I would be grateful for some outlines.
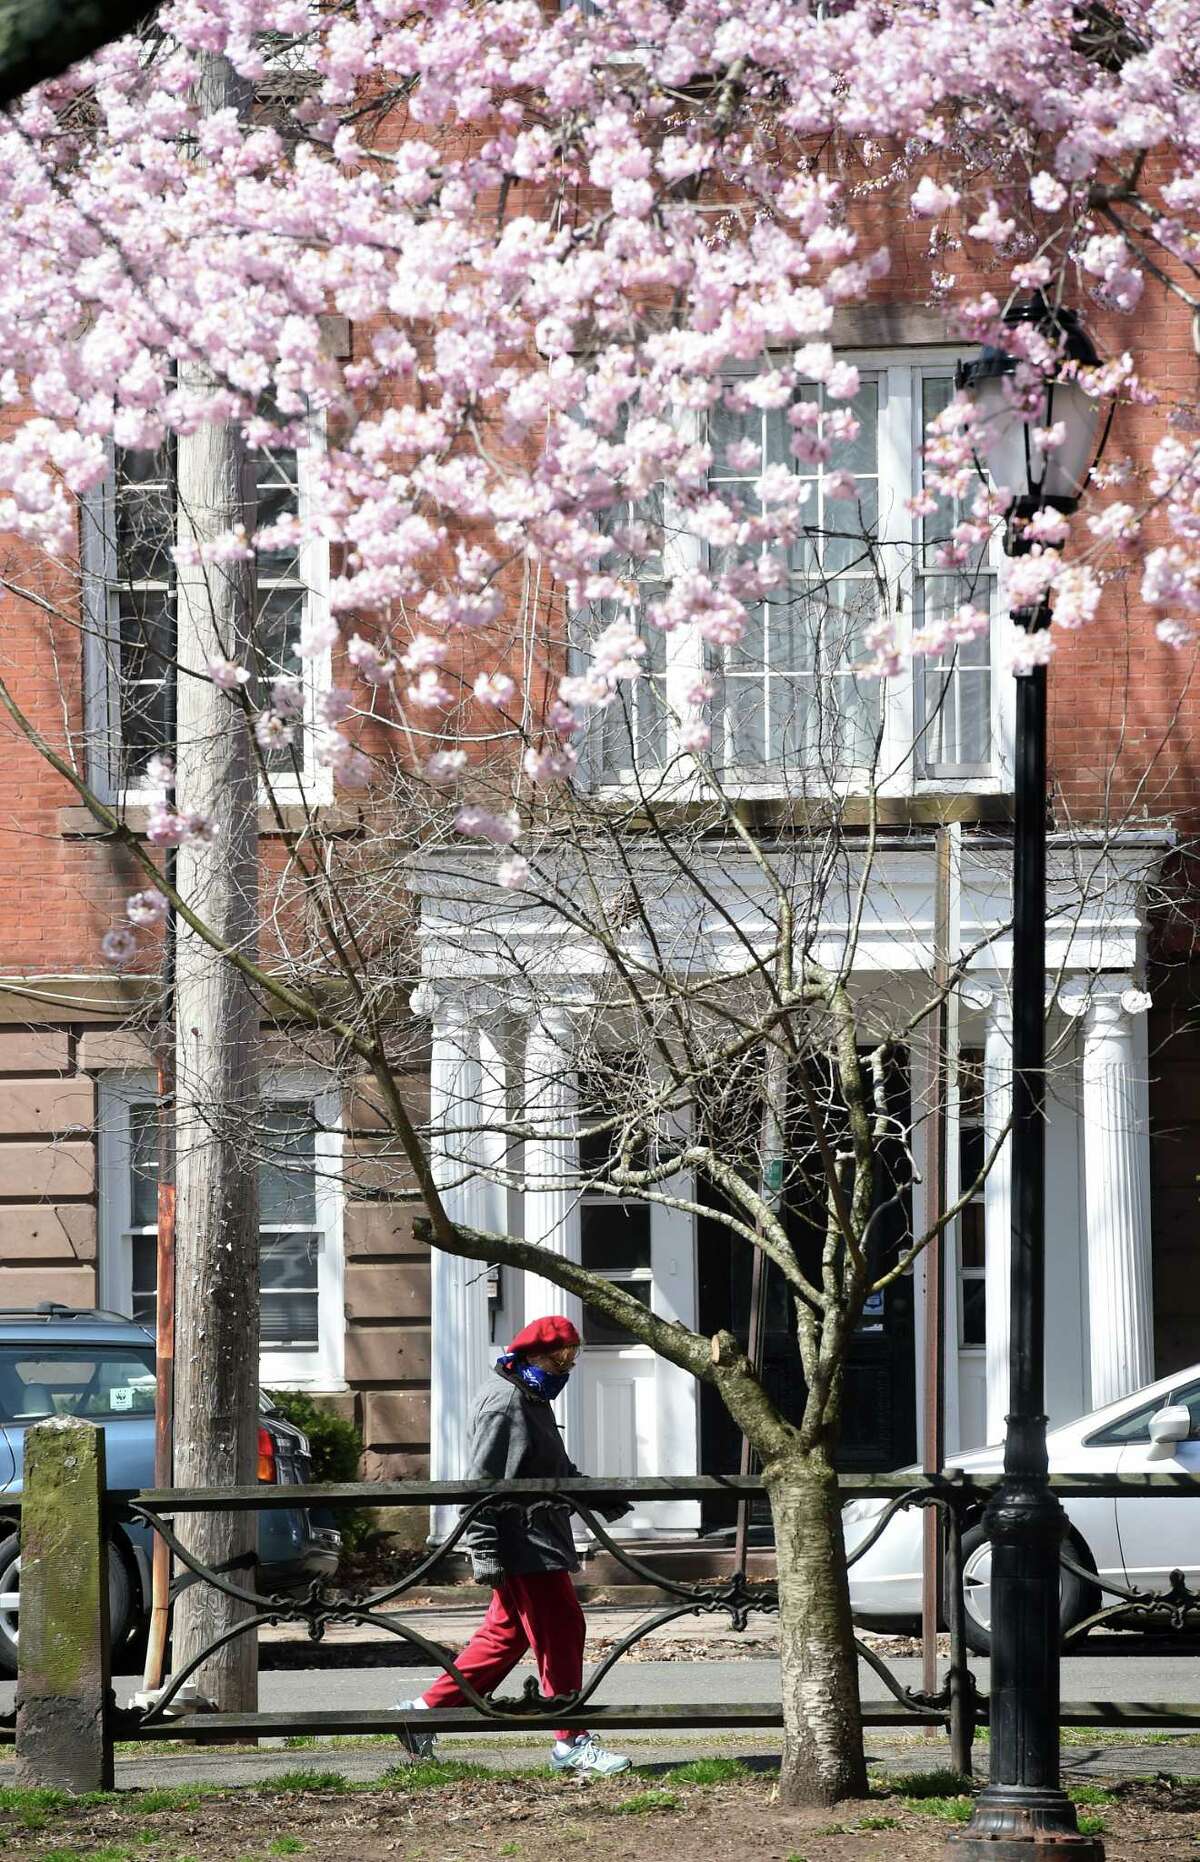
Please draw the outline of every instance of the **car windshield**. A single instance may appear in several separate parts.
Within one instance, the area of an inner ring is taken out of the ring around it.
[[[155,1403],[154,1350],[125,1344],[61,1345],[40,1342],[32,1345],[0,1344],[0,1422],[25,1425],[54,1416],[77,1416],[96,1419],[153,1414]]]

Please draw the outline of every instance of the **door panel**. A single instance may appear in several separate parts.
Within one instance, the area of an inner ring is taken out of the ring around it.
[[[1118,1499],[1116,1507],[1124,1574],[1131,1587],[1146,1590],[1166,1589],[1173,1569],[1181,1569],[1189,1588],[1196,1588],[1200,1578],[1200,1441],[1190,1440],[1171,1445],[1174,1453],[1159,1453],[1151,1459],[1149,1443],[1133,1443],[1122,1450],[1119,1473],[1179,1474],[1195,1482],[1196,1498],[1128,1496]]]
[[[610,1328],[589,1326],[585,1320],[584,1343],[575,1377],[579,1380],[583,1413],[584,1472],[597,1477],[630,1478],[696,1474],[697,1470],[697,1385],[688,1373],[656,1356],[649,1348]],[[692,1326],[695,1322],[695,1244],[691,1215],[658,1205],[640,1206],[648,1225],[650,1279],[628,1281],[627,1289],[647,1302],[658,1317]],[[701,1520],[698,1502],[642,1501],[615,1528],[617,1536],[653,1536],[695,1533]],[[620,1284],[630,1247],[622,1255],[613,1254],[611,1277]],[[593,1252],[601,1256],[606,1237],[597,1224]],[[671,1181],[667,1193],[687,1195],[691,1186]]]

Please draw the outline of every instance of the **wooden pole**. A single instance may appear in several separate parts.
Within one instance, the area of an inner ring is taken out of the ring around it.
[[[176,1236],[175,1479],[180,1486],[225,1487],[254,1482],[257,1462],[259,1285],[256,1133],[259,1127],[257,1067],[258,1005],[238,972],[181,922],[176,941]],[[211,818],[216,838],[186,841],[178,850],[178,889],[224,943],[254,952],[258,934],[257,770],[247,711],[206,676],[210,658],[232,658],[253,668],[256,594],[254,562],[205,562],[203,546],[240,524],[255,529],[254,481],[244,440],[235,423],[201,425],[178,441],[178,535],[183,547],[178,575],[177,807]],[[174,1612],[174,1665],[176,1670],[246,1614],[245,1608],[206,1584],[182,1590]],[[256,1699],[256,1641],[246,1633],[203,1664],[194,1678],[200,1692],[222,1710],[248,1710]],[[254,1516],[209,1514],[189,1524],[187,1545],[209,1566],[227,1565],[251,1576],[255,1539]],[[197,84],[204,114],[248,107],[247,87],[223,56],[203,54]],[[180,368],[180,390],[206,392],[212,384],[193,364]]]

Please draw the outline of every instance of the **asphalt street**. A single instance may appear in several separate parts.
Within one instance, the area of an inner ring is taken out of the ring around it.
[[[775,1660],[677,1660],[618,1663],[598,1689],[597,1704],[647,1704],[696,1702],[700,1680],[705,1699],[763,1703],[779,1699],[779,1670]],[[437,1670],[413,1667],[319,1668],[264,1672],[260,1677],[260,1708],[265,1711],[301,1710],[318,1704],[333,1708],[386,1708],[398,1698],[415,1696],[434,1680]],[[1063,1700],[1161,1701],[1200,1703],[1200,1654],[1069,1657],[1062,1664]],[[888,1690],[868,1666],[860,1665],[860,1683],[863,1700],[886,1700]],[[893,1661],[893,1671],[904,1686],[920,1685],[920,1661],[910,1657]],[[136,1676],[115,1678],[117,1699],[123,1703],[140,1683]],[[520,1667],[506,1685],[505,1691],[518,1692],[531,1668]],[[12,1707],[14,1683],[0,1684],[0,1711]],[[982,1686],[987,1686],[986,1662],[973,1663]]]

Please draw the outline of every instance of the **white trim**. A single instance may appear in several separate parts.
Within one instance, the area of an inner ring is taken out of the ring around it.
[[[951,373],[962,348],[948,345],[916,348],[855,350],[850,357],[863,378],[878,383],[876,479],[879,493],[879,546],[902,645],[911,634],[920,523],[904,507],[920,486],[921,407],[916,385],[927,377]],[[993,578],[994,617],[990,643],[990,745],[986,768],[961,774],[923,774],[916,741],[920,675],[909,662],[882,686],[884,729],[875,781],[882,795],[999,793],[1010,787],[1014,703],[1013,680],[1003,676],[1012,629],[1003,607],[1003,556],[995,542],[989,552],[988,569]],[[667,715],[663,768],[645,764],[636,775],[639,789],[662,799],[704,789],[694,761],[680,750],[679,728],[686,711],[681,695],[683,683],[700,670],[702,647],[693,631],[667,635],[665,693]],[[722,781],[746,799],[777,799],[805,791],[809,779],[826,780],[816,764],[810,772],[797,764],[787,777],[772,778],[759,769],[726,770]],[[687,532],[665,493],[663,568],[667,579],[704,560],[704,546]],[[625,797],[635,785],[632,769],[607,778],[600,770],[598,748],[604,715],[599,713],[583,740],[583,773],[598,793]],[[848,768],[837,775],[837,785],[851,794],[866,787],[870,771]],[[714,705],[712,716],[716,742],[721,715]],[[729,371],[731,376],[752,373],[748,368]],[[630,702],[627,691],[617,703]]]
[[[116,543],[116,478],[111,444],[108,474],[101,484],[86,492],[80,502],[82,593],[84,632],[84,743],[88,778],[99,799],[113,807],[139,806],[151,795],[147,785],[120,783],[119,606],[120,579]],[[274,772],[262,791],[284,803],[305,800],[313,806],[333,799],[333,774],[317,762],[318,698],[332,682],[332,656],[328,652],[297,665],[304,689],[303,738],[303,775]],[[304,594],[306,613],[323,616],[328,612],[330,576],[328,544],[307,534],[299,549],[297,584]],[[317,445],[297,452],[299,517],[305,527],[312,508],[314,455],[326,445],[324,413],[313,417],[311,428]]]
[[[263,1351],[260,1356],[260,1379],[265,1386],[330,1391],[345,1389],[345,1364],[343,1201],[340,1188],[342,1142],[340,1094],[325,1075],[312,1069],[283,1068],[263,1074],[264,1099],[312,1099],[318,1128],[315,1137],[315,1229],[320,1237],[317,1283],[318,1309],[318,1348],[314,1351]],[[155,1096],[154,1076],[144,1071],[108,1069],[98,1074],[97,1117],[100,1199],[98,1215],[99,1280],[102,1302],[108,1309],[128,1313],[131,1309],[132,1250],[129,1244],[131,1209],[130,1176],[130,1108]]]

